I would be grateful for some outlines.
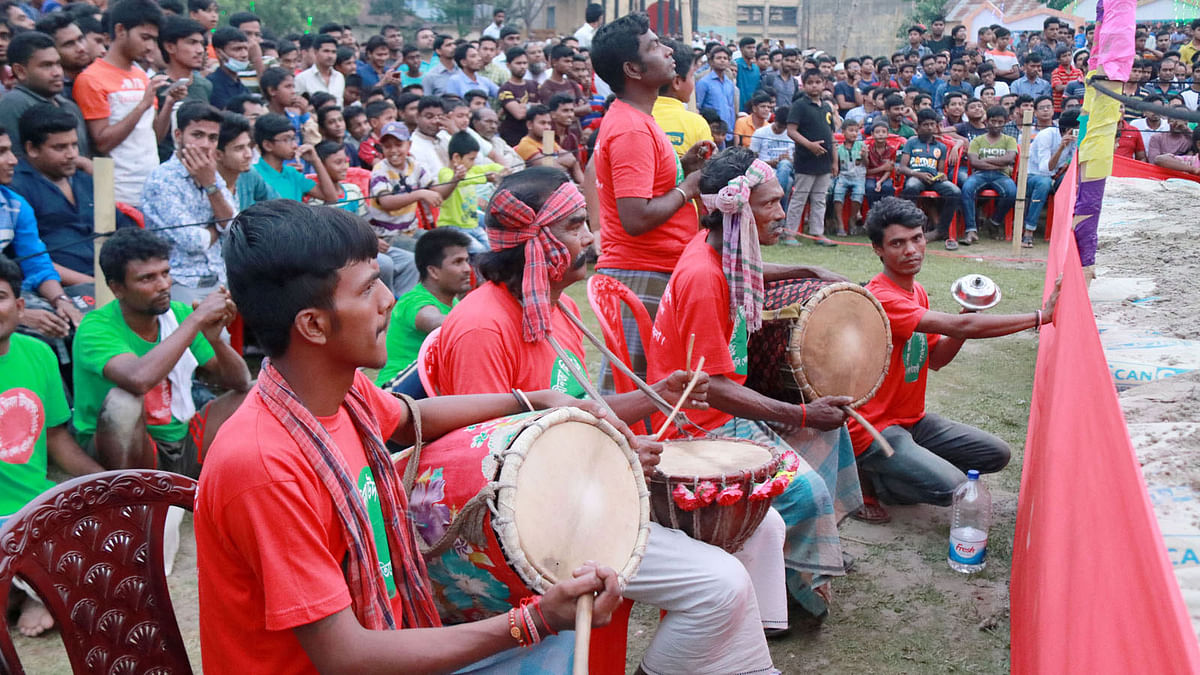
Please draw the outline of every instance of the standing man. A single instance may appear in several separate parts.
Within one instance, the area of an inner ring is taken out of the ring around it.
[[[334,68],[337,58],[337,38],[328,34],[322,34],[313,39],[314,65],[295,77],[296,93],[300,95],[326,92],[335,97],[337,104],[341,107],[345,88],[345,76]]]
[[[765,73],[761,79],[761,85],[763,89],[774,95],[776,107],[790,108],[800,89],[796,76],[799,70],[799,52],[793,48],[782,49],[779,71]]]
[[[479,90],[485,93],[489,102],[496,99],[498,91],[497,85],[490,80],[480,75],[481,61],[478,49],[468,42],[456,48],[454,61],[459,68],[446,80],[445,93],[464,98],[468,91]]]
[[[140,207],[143,186],[154,167],[158,141],[166,136],[170,129],[170,116],[173,103],[186,97],[187,87],[183,80],[172,85],[167,92],[167,103],[155,112],[157,88],[166,83],[167,75],[161,74],[149,79],[136,63],[150,58],[158,50],[157,39],[163,20],[162,11],[154,0],[120,0],[109,9],[108,21],[111,45],[106,54],[94,62],[79,76],[74,89],[74,97],[86,119],[93,152],[110,156],[115,161],[114,175],[116,200]]]
[[[824,235],[825,226],[826,196],[837,167],[837,155],[833,147],[834,109],[822,97],[825,81],[818,69],[805,72],[802,81],[804,94],[792,104],[788,117],[788,135],[795,143],[794,167],[795,178],[787,213],[785,234],[780,243],[787,246],[797,246],[805,204],[809,204],[808,233],[815,238],[816,245],[831,247],[838,245]]]
[[[94,59],[88,47],[87,41],[81,28],[67,12],[53,12],[42,17],[37,23],[35,29],[51,37],[60,55],[64,76],[63,96],[71,99],[74,83],[82,71],[90,65]],[[86,142],[86,134],[82,134],[81,141]]]
[[[698,109],[711,108],[717,112],[729,131],[732,131],[736,123],[738,104],[738,91],[730,72],[731,58],[730,50],[723,46],[718,46],[710,50],[709,57],[710,72],[698,80],[696,86],[696,105]],[[726,141],[730,140],[727,134]]]
[[[500,123],[499,132],[502,139],[510,146],[518,145],[527,132],[525,121],[529,107],[539,102],[537,85],[524,78],[528,63],[528,59],[523,48],[513,47],[508,50],[506,62],[511,77],[498,88],[497,101],[500,111]]]
[[[428,68],[421,82],[425,96],[440,96],[445,90],[446,82],[450,76],[456,69],[454,58],[456,46],[451,36],[442,34],[437,36],[433,42],[433,48],[438,60]]]
[[[939,16],[934,18],[930,24],[930,34],[924,38],[924,44],[932,53],[937,54],[950,51],[954,45],[954,41],[950,36],[945,34],[945,19]]]
[[[592,55],[597,74],[612,86],[616,97],[601,126],[593,154],[600,210],[601,252],[595,270],[619,280],[637,294],[652,319],[680,254],[698,228],[697,210],[692,202],[698,195],[699,168],[715,148],[710,140],[697,143],[678,158],[669,139],[651,115],[661,87],[670,84],[676,76],[670,48],[660,42],[644,14],[630,14],[600,28],[594,40]],[[640,376],[645,374],[644,348],[631,314],[627,314],[623,325],[632,367]]]
[[[79,165],[90,170],[91,164],[88,158],[87,127],[80,109],[74,102],[62,95],[64,82],[60,56],[51,37],[37,31],[27,31],[16,36],[8,47],[7,58],[17,82],[13,89],[0,98],[0,126],[7,129],[17,156],[22,157],[26,154],[19,135],[19,119],[24,111],[38,104],[50,104],[70,114],[76,121],[81,145]]]
[[[482,30],[482,36],[487,36],[498,40],[506,18],[506,12],[502,9],[495,9],[493,12],[492,22]]]
[[[761,76],[756,60],[756,39],[748,36],[739,39],[739,56],[734,62],[736,69],[736,84],[739,96],[738,107],[738,112],[746,112],[750,110],[749,106],[751,97],[755,94],[759,87]]]
[[[589,3],[585,10],[585,23],[574,33],[574,37],[578,40],[580,49],[591,50],[593,38],[597,30],[603,21],[604,9],[602,5],[597,3]]]
[[[213,82],[204,76],[207,58],[207,32],[202,25],[193,20],[177,16],[167,16],[165,20],[158,39],[160,51],[167,62],[166,72],[169,83],[187,79],[187,99],[209,102],[213,92]],[[218,30],[217,34],[233,29],[223,28]]]
[[[547,103],[555,94],[564,93],[570,95],[577,104],[583,101],[583,91],[581,86],[571,78],[573,68],[575,52],[570,47],[560,44],[550,48],[548,54],[551,70],[549,77],[538,88],[538,98],[540,103]]]
[[[220,109],[224,109],[230,100],[236,96],[251,93],[238,77],[240,73],[250,68],[250,46],[246,35],[236,28],[224,27],[214,32],[212,36],[213,46],[217,53],[220,65],[207,78],[212,85],[212,92],[208,102]]]
[[[172,298],[188,307],[227,282],[221,249],[222,237],[236,211],[235,202],[217,168],[216,154],[222,116],[219,110],[204,102],[194,101],[183,104],[178,111],[174,154],[166,162],[154,168],[144,187],[142,208],[148,229],[161,230],[163,238],[171,244],[169,260],[173,276]],[[186,227],[177,227],[188,223],[210,223]]]

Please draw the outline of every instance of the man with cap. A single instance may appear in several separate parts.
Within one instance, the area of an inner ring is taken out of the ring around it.
[[[569,315],[578,316],[578,310],[564,290],[586,277],[586,252],[592,243],[583,196],[562,171],[552,167],[533,167],[503,179],[490,205],[486,223],[492,251],[476,258],[484,283],[455,306],[442,324],[431,365],[433,384],[440,394],[491,393],[552,388],[577,397],[586,391],[572,371],[586,377],[582,334]],[[732,555],[675,530],[652,523],[649,541],[638,573],[625,589],[624,596],[668,611],[640,665],[645,673],[684,672],[774,672],[763,629],[787,629],[787,611],[783,581],[783,522],[771,512],[739,553]],[[641,392],[604,396],[604,401],[621,420],[641,420],[655,410],[649,398]],[[692,372],[676,369],[651,386],[668,402],[677,402]],[[692,409],[706,409],[707,376],[700,374],[697,387],[687,403]],[[659,445],[640,439],[636,446],[642,456],[662,452]]]

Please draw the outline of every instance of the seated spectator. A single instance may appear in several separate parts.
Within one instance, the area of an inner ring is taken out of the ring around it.
[[[1043,95],[1034,100],[1034,133],[1054,125],[1055,112],[1052,97],[1048,95]]]
[[[884,121],[889,133],[907,139],[916,135],[916,131],[908,123],[905,113],[906,107],[904,99],[900,94],[889,94],[884,102]]]
[[[239,77],[240,73],[250,68],[250,46],[246,35],[236,28],[222,26],[212,34],[212,42],[219,59],[220,66],[209,75],[208,80],[213,84],[210,102],[221,109],[235,96],[250,93]]]
[[[1027,94],[1011,94],[1003,98],[1008,102],[1003,104],[1009,112],[1010,117],[1009,121],[1005,126],[1005,133],[1015,138],[1020,139],[1021,131],[1025,112],[1034,110],[1035,99]]]
[[[364,98],[364,92],[373,92],[378,91],[378,88],[368,89],[364,89],[361,76],[356,73],[346,76],[346,82],[341,103],[342,106],[349,106],[362,103]],[[369,98],[370,94],[366,96]]]
[[[19,265],[24,278],[23,289],[26,305],[20,316],[21,325],[42,336],[51,339],[64,339],[81,322],[82,315],[72,299],[64,290],[58,273],[39,235],[37,219],[31,205],[10,187],[18,161],[12,150],[7,132],[0,127],[0,254],[19,261]]]
[[[897,173],[906,179],[901,196],[915,202],[923,191],[935,191],[942,201],[937,229],[930,241],[945,241],[946,250],[957,250],[958,242],[949,236],[949,228],[961,200],[960,189],[949,180],[946,173],[948,148],[935,137],[939,125],[938,114],[932,110],[922,110],[918,115],[917,136],[907,140],[900,150],[897,162]]]
[[[481,90],[474,89],[466,92],[463,97],[470,111],[473,112],[478,109],[487,106],[489,102],[488,96]]]
[[[359,105],[353,105],[343,109],[342,113],[346,128],[344,138],[348,155],[357,159],[361,143],[370,136],[370,127],[364,109]]]
[[[687,108],[695,86],[694,76],[697,63],[693,60],[692,53],[683,45],[673,40],[665,39],[662,44],[672,50],[675,67],[675,74],[671,82],[660,89],[652,110],[652,116],[657,124],[666,134],[677,156],[681,157],[695,144],[704,140],[712,140],[711,130],[707,122],[703,117]]]
[[[468,130],[480,145],[480,157],[476,160],[483,163],[494,162],[514,171],[524,168],[524,162],[511,146],[502,138],[498,132],[500,124],[498,114],[490,108],[484,107],[472,112]]]
[[[974,93],[975,96],[982,99],[982,90],[986,87],[992,87],[995,96],[1000,97],[1007,96],[1010,92],[1009,85],[1004,81],[997,79],[995,63],[988,61],[979,65],[976,70],[976,73],[979,78],[979,83],[976,87]]]
[[[105,469],[82,451],[68,429],[71,414],[58,368],[58,360],[49,347],[38,340],[15,332],[25,304],[21,298],[22,277],[19,265],[0,255],[0,426],[5,432],[5,445],[0,451],[0,524],[55,483],[47,476],[48,459],[69,475],[76,476],[99,472]],[[30,637],[40,635],[55,625],[43,602],[29,586],[19,578],[14,579],[10,607],[16,604],[21,608],[16,627],[23,636]]]
[[[305,195],[328,201],[335,201],[338,191],[311,144],[298,145],[294,127],[288,119],[276,114],[268,114],[261,117],[254,125],[254,137],[262,156],[253,168],[260,173],[266,182],[281,198],[301,201]],[[293,167],[284,163],[295,159],[302,159],[312,165],[319,181],[314,182]]]
[[[1012,175],[1012,169],[1016,162],[1018,146],[1016,140],[1002,132],[1007,118],[1006,112],[1000,105],[987,110],[987,133],[973,138],[968,149],[968,161],[973,172],[962,185],[963,210],[965,230],[961,243],[969,245],[978,241],[976,210],[976,200],[981,191],[989,189],[997,193],[992,217],[994,227],[1003,223],[1008,212],[1014,206],[1017,190]]]
[[[843,141],[835,146],[838,156],[837,169],[833,185],[833,212],[840,225],[838,235],[843,236],[856,233],[865,191],[865,146],[860,136],[859,124],[852,120],[846,120],[842,126]],[[848,196],[851,203],[849,222],[842,222],[843,210],[843,203]]]
[[[787,133],[787,118],[790,108],[780,107],[774,109],[772,122],[755,130],[751,138],[750,149],[757,154],[757,158],[774,168],[784,194],[780,204],[786,212],[790,190],[794,176],[792,169],[792,160],[794,143]]]
[[[1079,125],[1079,109],[1068,109],[1060,116],[1058,125],[1038,132],[1031,145],[1028,167],[1027,194],[1028,204],[1024,219],[1024,230],[1022,238],[1022,246],[1030,249],[1033,245],[1033,234],[1036,230],[1039,218],[1049,195],[1057,191],[1074,153]],[[1134,135],[1140,142],[1140,137],[1135,130]]]
[[[1041,77],[1043,72],[1042,61],[1041,57],[1035,53],[1028,53],[1023,62],[1024,76],[1012,82],[1010,86],[1010,92],[1019,95],[1029,95],[1035,100],[1043,96],[1051,96],[1053,92],[1051,84]]]
[[[19,135],[19,120],[23,112],[36,105],[49,104],[70,114],[75,123],[80,146],[76,159],[77,166],[91,171],[86,123],[78,106],[63,94],[63,72],[59,53],[50,37],[38,32],[29,31],[16,36],[8,46],[7,57],[17,84],[0,98],[0,125],[9,131],[14,153],[23,158],[25,151]]]
[[[386,125],[397,121],[397,110],[395,105],[390,101],[385,100],[368,103],[364,109],[370,132],[369,136],[360,142],[358,152],[358,159],[363,167],[369,169],[373,168],[383,155],[379,142],[381,129]]]
[[[870,140],[866,148],[865,173],[865,199],[871,207],[880,199],[887,196],[894,196],[894,186],[891,178],[894,170],[897,147],[890,142],[887,125],[879,122],[870,131]]]
[[[224,109],[229,112],[245,117],[252,127],[255,121],[260,117],[269,111],[260,94],[246,94],[233,97],[226,105]]]
[[[581,184],[583,180],[583,173],[575,156],[562,150],[558,144],[554,143],[554,157],[548,157],[543,154],[543,140],[545,132],[550,131],[552,126],[550,109],[546,106],[539,104],[530,107],[526,118],[527,134],[514,149],[517,153],[529,166],[545,163],[556,165],[568,172],[577,183]]]
[[[445,93],[465,98],[468,91],[483,90],[488,98],[494,98],[498,93],[498,86],[479,72],[482,67],[478,49],[470,43],[466,43],[457,47],[454,54],[454,61],[458,67],[447,79],[445,85]]]
[[[328,203],[316,197],[308,201],[314,205],[328,205],[343,209],[358,216],[365,217],[367,213],[367,205],[364,190],[354,181],[348,180],[349,160],[345,152],[344,145],[333,141],[322,141],[315,148],[317,155],[338,192],[337,198]],[[361,172],[369,173],[359,168]]]
[[[239,212],[258,202],[280,198],[265,181],[260,173],[252,169],[253,159],[253,145],[250,122],[243,116],[228,112],[223,115],[216,147],[215,155],[217,170],[234,200],[235,211]]]
[[[375,382],[379,386],[389,390],[393,388],[392,382],[415,362],[421,345],[427,335],[442,324],[446,316],[461,297],[470,291],[472,270],[468,250],[473,243],[471,238],[456,228],[441,228],[428,232],[416,242],[415,260],[420,282],[411,290],[398,298],[393,308],[387,331],[387,362],[380,370]]]
[[[1134,159],[1138,161],[1146,161],[1146,155],[1144,141],[1140,131],[1122,117],[1118,124],[1114,154],[1118,156]],[[1124,115],[1124,104],[1121,109]]]
[[[734,134],[736,143],[746,148],[750,146],[754,131],[767,126],[774,107],[772,98],[763,92],[757,92],[750,98],[750,114],[739,117],[734,126]]]
[[[575,104],[567,95],[561,93],[554,95],[545,105],[550,111],[552,129],[556,142],[563,151],[572,153],[578,161],[581,156],[582,147],[578,122],[574,114]]]
[[[1156,158],[1160,155],[1182,155],[1189,154],[1193,149],[1193,143],[1192,134],[1187,121],[1176,117],[1168,118],[1168,133],[1154,133],[1147,145],[1146,155],[1147,161],[1157,164]],[[1182,108],[1183,104],[1180,99],[1173,100],[1173,106]]]
[[[1200,126],[1190,133],[1191,144],[1185,152],[1175,153],[1160,153],[1155,157],[1154,164],[1161,167],[1200,176]],[[1173,124],[1176,119],[1172,119]],[[1186,127],[1186,122],[1182,126]]]
[[[444,143],[448,143],[451,136],[469,127],[471,112],[470,108],[462,99],[446,96],[444,100],[444,111],[441,123],[442,127],[438,134],[439,139]]]
[[[437,227],[451,226],[461,228],[476,241],[471,248],[472,253],[489,251],[487,237],[482,226],[480,203],[489,203],[492,187],[498,182],[504,167],[496,163],[476,164],[479,146],[468,132],[459,132],[452,137],[448,146],[451,165],[441,170],[436,178],[439,184],[453,183],[453,192],[443,201],[437,220]],[[489,199],[481,199],[478,194],[486,184],[489,188]]]
[[[334,70],[342,74],[345,79],[353,75],[357,76],[357,56],[355,50],[348,46],[339,44],[336,51],[336,55],[334,63]],[[337,103],[340,105],[343,99],[339,98]]]
[[[193,100],[180,107],[175,134],[176,150],[170,159],[155,168],[145,183],[142,201],[147,228],[160,231],[171,247],[169,258],[174,283],[171,289],[172,298],[189,306],[225,284],[225,271],[221,251],[222,237],[235,213],[234,200],[218,170],[215,156],[223,114],[207,103]],[[190,223],[196,224],[188,227],[179,227]]]
[[[1141,133],[1143,147],[1148,151],[1151,139],[1157,135],[1163,135],[1169,131],[1169,121],[1155,110],[1147,109],[1142,117],[1133,120],[1130,125]],[[1164,105],[1168,102],[1165,97],[1158,95],[1143,96],[1142,102],[1155,105]],[[1153,161],[1148,157],[1146,161]]]
[[[244,359],[219,337],[223,329],[234,319],[237,309],[224,286],[218,287],[194,308],[171,299],[172,272],[168,261],[170,245],[147,230],[125,227],[107,239],[100,249],[100,266],[116,299],[88,314],[80,325],[73,344],[76,430],[78,442],[107,469],[156,468],[197,477],[205,449],[222,423],[235,410],[252,384]],[[193,399],[194,371],[200,368],[228,391],[197,410]]]
[[[430,177],[436,176],[441,169],[449,164],[449,158],[444,141],[438,136],[442,128],[445,105],[439,96],[423,96],[418,103],[418,113],[415,130],[411,131],[411,148],[408,154]]]
[[[955,133],[970,142],[976,137],[988,133],[986,111],[994,106],[985,106],[984,102],[979,99],[973,98],[967,101],[965,109],[965,120],[955,125]]]
[[[335,106],[328,106],[317,110],[317,117],[318,125],[323,141],[330,141],[342,146],[347,155],[348,161],[351,167],[361,167],[361,162],[357,155],[357,148],[353,152],[350,145],[346,140],[346,126],[342,108]]]

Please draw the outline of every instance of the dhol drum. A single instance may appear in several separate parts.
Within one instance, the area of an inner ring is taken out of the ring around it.
[[[578,408],[558,408],[509,416],[459,429],[396,459],[397,469],[404,477],[414,523],[427,548],[425,555],[434,598],[446,623],[474,621],[504,612],[531,593],[543,593],[556,581],[570,578],[573,570],[589,559],[614,568],[624,582],[632,577],[640,564],[648,537],[648,494],[639,460],[617,429]]]
[[[682,530],[692,537],[719,547],[731,553],[737,552],[762,522],[774,496],[781,494],[795,475],[799,459],[794,455],[782,457],[776,449],[744,440],[716,438],[666,440],[657,470],[649,480],[652,518],[661,525]]]
[[[853,399],[852,407],[857,407],[874,396],[886,375],[892,348],[890,326],[886,313],[876,298],[858,284],[808,279],[768,283],[766,287],[762,328],[750,336],[748,345],[749,361],[747,386],[769,397],[794,403],[811,401],[823,396],[842,395]]]

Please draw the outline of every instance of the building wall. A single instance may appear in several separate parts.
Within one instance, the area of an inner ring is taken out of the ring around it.
[[[844,44],[846,56],[867,54],[889,54],[901,45],[895,33],[909,12],[910,4],[903,0],[763,0],[703,0],[699,27],[706,32],[705,24],[727,28],[715,32],[727,38],[749,36],[783,40],[786,44],[804,48],[817,48],[840,59]],[[727,22],[731,13],[733,21]]]

